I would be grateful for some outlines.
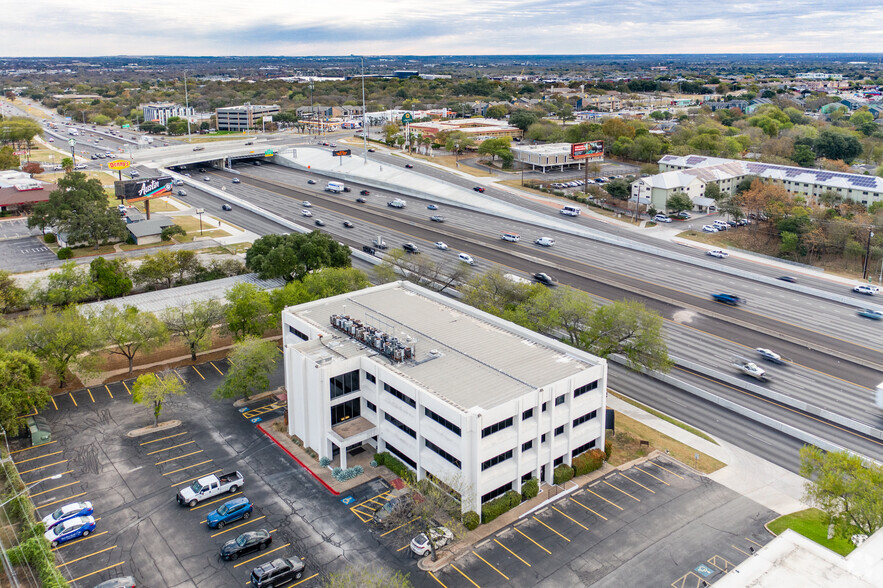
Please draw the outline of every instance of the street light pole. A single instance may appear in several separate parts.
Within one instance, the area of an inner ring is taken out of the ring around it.
[[[362,101],[362,107],[363,111],[362,116],[362,129],[364,149],[364,162],[368,163],[367,131],[367,118],[366,111],[365,88],[364,56],[360,56],[361,62],[361,69]]]
[[[311,123],[314,124],[316,123],[316,117],[313,104],[313,92],[314,84],[311,80],[309,86],[310,87],[311,115]]]
[[[185,102],[185,116],[187,121],[188,137],[188,143],[191,142],[191,126],[189,112],[189,100],[187,84],[187,73],[185,69],[184,74]]]

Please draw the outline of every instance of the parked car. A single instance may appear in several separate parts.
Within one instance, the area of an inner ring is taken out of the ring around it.
[[[140,175],[140,173],[136,170],[130,170],[129,173],[130,177],[139,177]],[[186,177],[190,177],[188,173]]]
[[[353,228],[354,226],[354,224],[352,222],[348,221],[344,221],[342,225],[346,228]]]
[[[703,225],[702,230],[703,232],[710,233],[717,233],[718,229],[712,225]]]
[[[445,221],[445,217],[438,215],[434,215],[430,217],[430,220],[435,222],[442,223]]]
[[[126,576],[107,580],[95,586],[95,588],[136,588],[136,584],[134,578],[131,576]]]
[[[243,533],[234,539],[227,541],[220,549],[220,555],[223,559],[232,561],[237,559],[238,557],[255,551],[259,551],[269,546],[272,542],[272,537],[269,531],[265,529]]]
[[[393,514],[408,514],[413,508],[413,500],[410,489],[405,488],[398,490],[394,490],[389,496],[387,501],[375,510],[373,517],[374,522],[382,525],[387,523],[390,518]]]
[[[714,249],[706,252],[706,255],[718,258],[726,258],[730,255],[726,251],[719,249]]]
[[[55,547],[65,542],[82,537],[86,537],[95,529],[96,525],[94,518],[91,516],[83,516],[69,519],[57,525],[44,533],[44,536],[51,546]]]
[[[436,549],[440,549],[453,541],[453,534],[447,527],[436,527],[428,530]],[[410,546],[411,551],[418,556],[423,557],[431,554],[432,548],[430,544],[430,540],[426,533],[421,533],[412,539]]]
[[[216,510],[209,512],[206,516],[206,523],[209,528],[222,528],[227,524],[242,519],[249,519],[253,510],[253,506],[251,502],[248,498],[243,496],[227,501]]]
[[[434,204],[429,204],[427,207],[428,210],[438,210],[438,206]]]
[[[364,196],[370,195],[370,191],[365,189],[364,189],[360,191],[360,194]]]
[[[88,501],[76,502],[65,505],[57,509],[53,512],[42,519],[47,531],[65,521],[76,517],[92,515],[94,511],[92,503]]]
[[[883,320],[883,313],[875,310],[869,309],[862,309],[858,311],[858,315],[864,317],[869,318],[875,320]]]
[[[685,211],[682,211],[678,213],[677,217],[681,219],[687,220],[692,218],[692,217],[689,213]]]
[[[555,286],[557,283],[557,281],[546,273],[537,273],[532,277],[538,282],[543,284],[547,286]]]
[[[854,287],[853,292],[874,296],[878,294],[880,290],[879,287],[867,284],[863,284]]]
[[[448,248],[449,248],[447,244],[441,241],[435,243],[435,245],[438,249],[443,250],[448,250]]]
[[[484,193],[485,192],[485,188],[483,187],[477,186],[473,188],[473,190],[480,193]]]
[[[666,215],[662,214],[657,214],[654,218],[653,220],[658,223],[671,223],[672,221],[673,220]]]
[[[404,251],[405,251],[409,253],[416,254],[420,253],[420,252],[416,245],[412,243],[408,242],[409,243],[404,243],[402,247]]]
[[[252,588],[280,587],[293,580],[301,580],[306,565],[300,559],[296,558],[279,558],[263,564],[253,569],[250,577]]]
[[[458,256],[459,260],[470,265],[474,265],[474,259],[469,255],[464,253],[460,253]]]

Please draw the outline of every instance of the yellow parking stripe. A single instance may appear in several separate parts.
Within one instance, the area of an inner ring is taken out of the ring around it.
[[[632,495],[622,490],[615,486],[614,486],[605,480],[603,482],[612,488],[613,488],[625,495],[628,496],[636,501],[640,502],[640,499],[639,499]]]
[[[242,494],[242,490],[238,490],[234,493],[226,493],[225,496],[209,502],[207,503],[203,503],[189,509],[190,512],[195,511],[214,504],[228,500],[230,496],[236,496]]]
[[[311,576],[302,579],[302,580],[295,582],[291,584],[284,588],[293,588],[302,584],[316,577],[320,574],[316,573]]]
[[[84,537],[76,540],[67,542],[62,544],[55,548],[50,549],[53,552],[66,547],[76,544],[80,542],[86,541],[94,538],[109,533],[106,531],[102,531],[104,532],[91,534],[87,537]]]
[[[588,507],[571,497],[570,500],[571,500],[580,506],[604,520],[608,520],[607,518]]]
[[[124,380],[122,383],[124,386],[128,394],[131,395],[131,391],[126,384]]]
[[[205,378],[199,371],[196,367],[197,366],[191,366],[194,371],[198,374],[203,381],[205,380]]]
[[[33,482],[28,482],[27,485],[32,485],[46,480],[51,478],[53,476],[49,476],[49,477],[44,478],[32,481]],[[67,471],[63,472],[60,474],[61,476],[72,473],[72,469]]]
[[[40,445],[27,447],[22,449],[16,450],[9,452],[9,455],[11,455],[32,449],[40,447],[44,447],[46,446],[57,442],[57,440],[54,440],[47,443]]]
[[[146,454],[147,456],[177,448],[191,444],[196,443],[195,439],[187,442],[165,448],[151,452]]]
[[[269,551],[261,552],[261,554],[254,557],[248,560],[243,561],[232,566],[235,568],[253,561],[257,559],[260,559],[267,555],[280,550],[291,545],[288,543],[276,548]]]
[[[620,472],[620,475],[626,479],[640,486],[646,490],[654,494],[656,492],[631,478],[624,474],[624,473]]]
[[[746,540],[750,542],[759,547],[763,547],[763,545],[747,537],[745,537]]]
[[[227,528],[224,530],[209,536],[213,538],[230,531],[235,530],[244,526],[266,518],[265,514],[264,516],[259,517],[255,518],[251,518],[245,522],[239,525],[232,527]]]
[[[606,502],[612,505],[622,511],[624,509],[615,503],[607,499],[593,491],[587,488],[586,489],[587,491],[601,499]]]
[[[78,405],[72,394],[72,392],[70,392],[69,395],[74,404],[75,407],[79,406]]]
[[[498,573],[508,581],[510,578],[504,574],[497,568],[478,554],[478,553],[473,550],[472,553],[478,558]]]
[[[107,385],[105,385],[105,388],[108,393],[110,398],[112,399],[114,398],[112,393]]]
[[[16,466],[17,465],[28,462],[63,453],[63,450],[58,451],[41,456],[25,459],[20,461],[14,462]]]
[[[415,521],[421,517],[416,517],[408,521],[380,535],[382,537],[383,537],[401,528],[406,526]]]
[[[444,588],[448,588],[445,584],[440,581],[432,572],[429,572],[429,575],[440,585]]]
[[[177,370],[178,369],[172,369],[173,373],[178,377],[182,384],[187,384],[186,380],[183,378]]]
[[[527,566],[532,567],[531,565],[509,549],[509,548],[502,544],[499,540],[495,539],[494,540],[495,542]]]
[[[55,401],[54,396],[50,396],[50,398],[56,411],[58,411],[58,407]]]
[[[158,462],[153,465],[159,465],[180,459],[184,457],[186,457],[197,454],[201,453],[205,450],[201,450],[197,451],[186,454]]]
[[[751,553],[747,552],[732,544],[731,543],[731,547],[738,551],[747,557],[750,557]]]
[[[72,584],[78,581],[94,575],[104,571],[110,569],[123,565],[126,561],[122,561],[110,566],[109,566],[88,574],[75,578],[70,581]]]
[[[79,481],[80,480],[66,484],[47,490],[37,493],[30,493],[31,498],[35,498],[35,497],[67,487],[77,484]]]
[[[683,477],[672,471],[654,462],[651,461],[647,463],[649,463],[679,478],[680,479],[684,479]]]
[[[66,566],[71,564],[105,552],[113,549],[117,547],[117,545],[112,546],[79,558],[61,563],[58,567]]]
[[[170,485],[170,487],[183,486],[188,485],[192,482],[206,476],[222,471],[221,469],[217,469],[212,471],[180,482]]]
[[[212,367],[214,367],[219,374],[224,375],[224,373],[213,363],[215,362],[209,362]]]
[[[87,388],[87,390],[92,401],[93,404],[95,401],[90,388]]]
[[[580,523],[557,508],[553,506],[552,508],[560,514],[564,516],[573,522],[581,527],[585,530],[588,530],[588,527],[585,526]]]
[[[570,539],[558,532],[548,525],[544,523],[539,519],[535,516],[531,517],[539,523],[557,535],[569,542],[570,542]]]
[[[162,474],[163,476],[167,476],[187,469],[208,463],[212,462],[214,460],[210,459],[205,461],[194,464],[180,468],[176,470]]]
[[[459,573],[465,578],[474,586],[477,588],[481,587],[477,584],[463,572],[455,566],[456,565],[451,564],[451,567]]]
[[[35,471],[41,470],[42,469],[63,463],[65,463],[69,460],[63,460],[49,464],[36,468],[29,470],[19,472],[20,476],[21,475]]]
[[[187,434],[187,432],[182,432],[176,434],[145,442],[138,444],[141,446],[149,444],[168,439],[176,437]]]
[[[66,502],[70,500],[87,494],[86,492],[82,492],[82,493],[60,499],[53,502],[47,503],[45,504],[35,505],[37,509],[43,508],[57,504],[62,502]]]
[[[649,476],[666,485],[666,486],[670,486],[670,484],[641,468],[637,467],[635,469]]]
[[[538,547],[540,548],[548,554],[551,555],[551,552],[529,537],[519,529],[515,528],[514,530],[519,533]]]

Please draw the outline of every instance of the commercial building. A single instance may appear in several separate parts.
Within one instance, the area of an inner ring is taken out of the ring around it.
[[[481,504],[511,490],[519,491],[523,483],[532,478],[551,484],[555,467],[592,448],[603,448],[607,369],[606,361],[434,292],[406,282],[395,282],[288,308],[282,312],[285,380],[288,397],[289,431],[322,456],[339,460],[340,467],[346,468],[347,452],[365,447],[390,453],[416,472],[418,479],[435,478],[460,491],[464,511],[479,510]]]
[[[156,122],[165,126],[169,118],[178,117],[184,119],[195,117],[195,111],[193,107],[187,107],[173,103],[154,103],[142,105],[142,109],[144,121]]]
[[[660,174],[639,179],[631,184],[632,197],[649,198],[652,207],[664,211],[667,198],[678,191],[688,194],[700,210],[714,204],[714,201],[705,197],[705,185],[715,182],[723,194],[732,194],[741,180],[749,175],[780,182],[788,193],[802,196],[812,202],[817,202],[820,195],[826,192],[832,192],[842,199],[849,199],[867,206],[883,198],[883,178],[867,175],[738,160],[692,155],[683,156],[665,155],[659,161]]]
[[[431,137],[443,131],[461,131],[471,138],[478,142],[491,138],[506,137],[518,138],[522,137],[522,131],[518,128],[499,120],[482,118],[469,118],[465,119],[440,120],[416,123],[410,123],[411,133],[419,133]]]
[[[245,104],[245,105],[220,108],[216,109],[217,130],[222,131],[242,131],[254,128],[258,126],[255,122],[264,117],[279,113],[280,109],[278,105],[257,105]]]
[[[587,161],[596,162],[603,162],[603,150],[600,156],[590,160],[584,159],[575,159],[571,157],[571,143],[551,143],[550,144],[530,145],[514,144],[511,148],[515,160],[525,166],[529,166],[534,170],[538,168],[544,173],[550,168],[563,171],[565,167],[575,166],[579,170]]]

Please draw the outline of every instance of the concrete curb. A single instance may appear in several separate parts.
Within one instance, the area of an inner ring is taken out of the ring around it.
[[[137,429],[130,431],[125,435],[129,438],[135,438],[150,434],[155,432],[167,430],[180,426],[182,424],[180,420],[171,420],[173,421],[160,422],[156,427],[150,426]]]

